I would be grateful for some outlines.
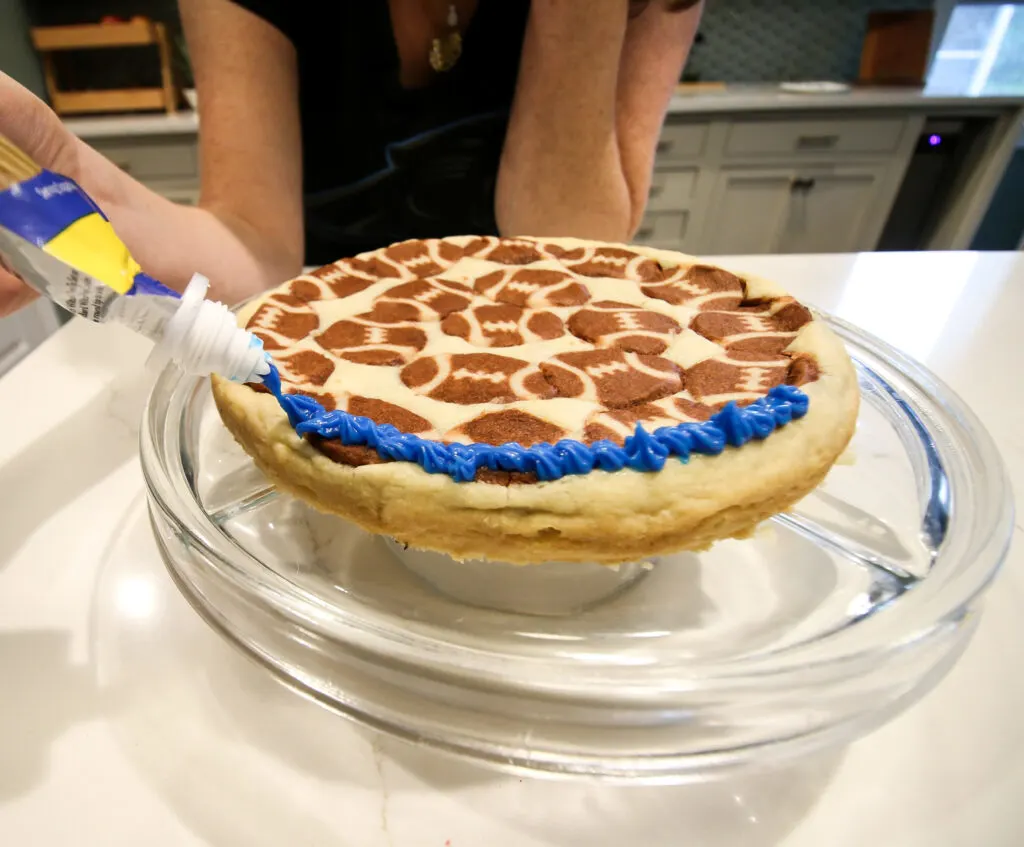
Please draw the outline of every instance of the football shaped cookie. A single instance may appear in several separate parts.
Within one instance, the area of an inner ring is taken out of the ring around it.
[[[465,237],[405,242],[307,273],[262,296],[243,311],[241,321],[262,340],[278,366],[277,398],[263,386],[236,385],[214,377],[214,397],[225,424],[273,483],[314,506],[411,545],[456,556],[526,563],[569,561],[619,563],[684,549],[703,549],[719,538],[747,535],[762,520],[796,502],[822,480],[853,434],[859,398],[853,367],[841,343],[811,312],[770,281],[729,272],[674,252],[565,239]]]

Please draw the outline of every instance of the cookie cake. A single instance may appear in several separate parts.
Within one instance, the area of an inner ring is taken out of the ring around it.
[[[748,535],[759,522],[793,504],[820,483],[853,434],[859,398],[854,370],[841,342],[810,311],[769,280],[734,273],[675,252],[575,239],[463,237],[403,242],[301,275],[254,300],[240,313],[240,322],[260,338],[278,366],[279,383],[251,387],[213,378],[213,395],[224,423],[272,483],[313,506],[415,547],[455,556],[521,563],[556,561],[622,563],[685,549],[703,549],[718,539]]]

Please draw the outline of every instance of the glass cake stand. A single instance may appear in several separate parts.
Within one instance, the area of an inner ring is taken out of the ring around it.
[[[703,779],[751,764],[770,763],[853,738],[895,715],[933,686],[959,657],[977,623],[981,596],[1005,555],[1012,525],[1012,502],[1002,462],[989,437],[965,405],[930,373],[878,340],[830,318],[856,361],[864,401],[849,462],[840,462],[816,492],[744,541],[724,541],[705,554],[685,553],[609,569],[598,565],[462,563],[434,554],[418,554],[272,490],[223,427],[206,383],[169,368],[160,376],[147,409],[140,448],[153,528],[170,572],[187,599],[211,625],[290,686],[333,710],[396,736],[515,770],[636,782],[676,782]]]

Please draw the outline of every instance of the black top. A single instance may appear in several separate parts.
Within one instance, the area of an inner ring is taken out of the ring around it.
[[[529,5],[528,0],[483,0],[463,34],[463,54],[452,70],[438,74],[429,86],[409,91],[399,84],[399,60],[386,0],[364,0],[323,3],[313,16],[308,5],[294,0],[235,0],[279,29],[295,45],[298,60],[307,264],[322,264],[400,240],[462,234],[497,234],[494,207],[495,181],[515,86]]]

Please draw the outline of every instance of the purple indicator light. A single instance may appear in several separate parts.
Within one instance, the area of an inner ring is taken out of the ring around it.
[[[938,146],[942,141],[942,137],[937,134],[933,134],[928,137],[928,142],[930,146]]]

